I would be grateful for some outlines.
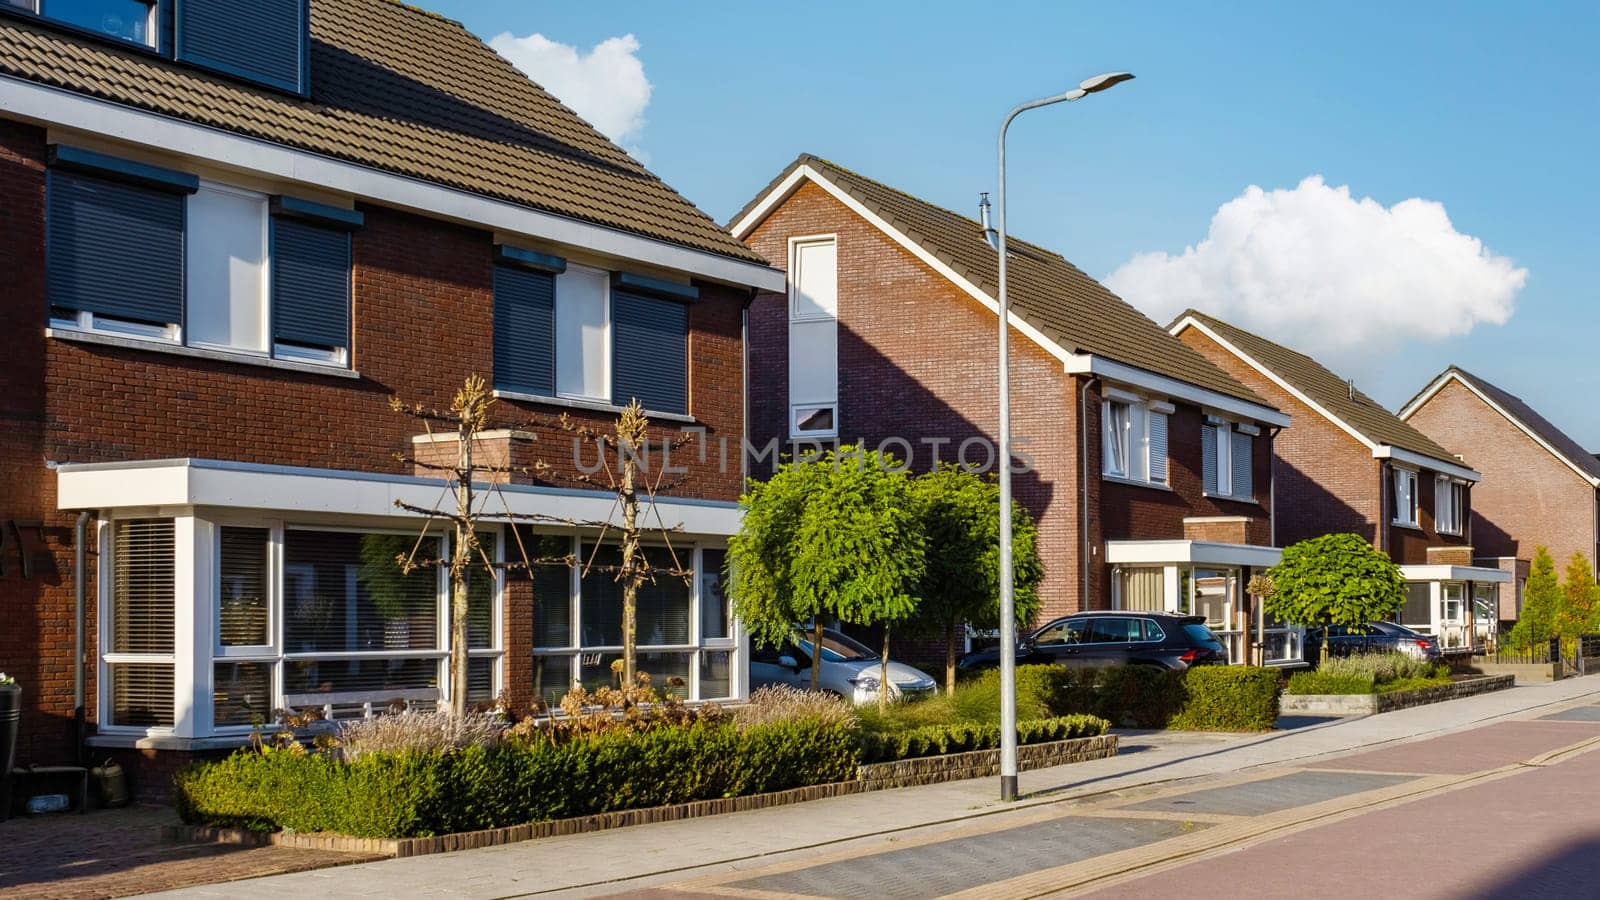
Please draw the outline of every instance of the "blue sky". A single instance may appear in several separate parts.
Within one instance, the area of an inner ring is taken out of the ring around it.
[[[639,63],[650,87],[642,124],[619,139],[676,189],[724,221],[802,150],[818,154],[945,206],[971,213],[979,190],[993,190],[995,126],[1012,104],[1069,86],[1087,74],[1125,68],[1139,79],[1089,101],[1030,113],[1014,127],[1010,147],[1012,232],[1061,252],[1103,279],[1139,253],[1179,254],[1206,239],[1217,211],[1252,185],[1279,192],[1232,208],[1249,221],[1283,222],[1299,243],[1230,245],[1224,232],[1198,264],[1155,264],[1155,275],[1118,282],[1130,296],[1154,314],[1184,299],[1185,286],[1198,276],[1210,292],[1198,296],[1224,315],[1317,351],[1391,406],[1405,400],[1437,371],[1455,362],[1521,395],[1587,445],[1600,449],[1600,419],[1588,413],[1600,371],[1591,364],[1600,200],[1600,8],[1593,4],[586,3],[422,0],[485,38],[538,34],[584,53],[609,38],[632,35],[638,48],[612,46]],[[1369,206],[1342,201],[1332,191],[1293,190],[1318,174]],[[1394,249],[1393,233],[1420,233],[1437,254]],[[1441,203],[1450,225],[1417,207],[1403,215],[1394,206],[1413,197]],[[1168,294],[1155,299],[1132,297],[1133,286]]]

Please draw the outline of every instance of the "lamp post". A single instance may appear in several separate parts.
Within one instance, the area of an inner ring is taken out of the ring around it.
[[[999,373],[999,485],[1000,501],[999,541],[1000,589],[1001,756],[1001,800],[1010,801],[1017,799],[1016,660],[1013,554],[1012,550],[1011,449],[1009,397],[1009,306],[1007,292],[1006,213],[1006,177],[1005,144],[1008,127],[1017,116],[1028,110],[1057,103],[1077,100],[1133,78],[1131,73],[1119,72],[1099,75],[1086,80],[1073,90],[1021,104],[1008,113],[1000,126],[998,141],[998,251]]]

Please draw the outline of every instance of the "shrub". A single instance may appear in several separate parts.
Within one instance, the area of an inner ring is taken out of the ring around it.
[[[187,822],[265,829],[288,828],[304,832],[329,831],[365,837],[411,837],[496,827],[624,809],[742,795],[852,779],[859,749],[854,729],[813,719],[767,722],[742,729],[728,722],[699,721],[680,725],[660,725],[641,731],[620,728],[594,733],[572,733],[564,741],[510,739],[496,746],[470,746],[445,752],[371,751],[344,762],[296,747],[241,751],[222,761],[188,767],[176,779],[178,810]]]
[[[1378,684],[1409,678],[1430,678],[1439,675],[1441,670],[1448,671],[1443,664],[1421,660],[1399,652],[1358,654],[1339,658],[1331,658],[1320,667],[1320,671],[1331,676],[1359,677]]]
[[[1081,671],[1055,665],[1023,665],[1016,668],[1017,706],[1017,721],[1047,718],[1074,712],[1090,712],[1088,699],[1092,696],[1092,678],[1085,678]],[[953,699],[953,713],[962,720],[998,722],[1000,705],[999,669],[992,669],[959,686]]]
[[[449,712],[441,710],[427,713],[407,712],[352,721],[343,724],[338,730],[338,742],[345,760],[353,760],[367,753],[411,750],[441,752],[475,746],[494,747],[502,740],[504,725],[497,717],[481,715],[453,716]]]
[[[1267,730],[1273,728],[1279,713],[1279,698],[1283,687],[1279,671],[1265,667],[1237,666],[1206,666],[1189,669],[1183,676],[1186,698],[1184,704],[1169,724],[1174,728],[1194,730],[1247,731]]]
[[[734,708],[732,714],[733,722],[742,728],[774,722],[798,719],[811,719],[827,724],[854,728],[860,723],[854,709],[840,697],[828,693],[807,691],[784,685],[768,685],[751,692],[748,704]]]
[[[896,732],[880,733],[868,732],[862,736],[862,763],[883,762],[945,754],[991,749],[999,746],[1001,733],[998,725],[991,723],[957,722],[925,725]],[[1043,743],[1103,734],[1111,725],[1103,719],[1086,715],[1071,715],[1018,722],[1019,744]]]
[[[1325,671],[1302,671],[1291,674],[1286,692],[1293,695],[1346,694],[1369,694],[1375,692],[1375,684],[1371,679],[1360,675],[1345,675],[1331,674]]]
[[[1185,673],[1140,665],[1109,667],[1089,675],[1098,689],[1094,692],[1091,711],[1114,722],[1137,728],[1165,728],[1182,709],[1187,700]]]

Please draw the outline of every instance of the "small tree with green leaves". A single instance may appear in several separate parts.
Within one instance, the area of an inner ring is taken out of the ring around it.
[[[1328,632],[1331,626],[1360,627],[1369,622],[1389,618],[1403,608],[1405,601],[1404,580],[1393,560],[1356,534],[1329,534],[1287,547],[1279,564],[1269,570],[1274,590],[1263,599],[1264,609],[1278,619],[1300,626],[1322,628],[1321,660],[1325,662],[1328,655]]]
[[[1557,617],[1556,632],[1565,639],[1575,639],[1582,634],[1593,633],[1600,624],[1600,587],[1596,583],[1593,572],[1593,566],[1582,553],[1574,553],[1567,566],[1562,586],[1562,600]]]
[[[854,624],[884,626],[886,646],[889,627],[912,616],[925,567],[924,534],[915,510],[908,477],[893,456],[846,446],[784,465],[766,483],[752,483],[741,501],[745,513],[740,531],[729,541],[730,594],[735,613],[761,645],[781,644],[799,621],[813,621],[812,689],[819,689],[822,619],[829,616]],[[887,652],[880,671],[880,706],[888,702]]]
[[[1554,560],[1547,547],[1539,546],[1536,550],[1524,590],[1523,601],[1517,622],[1505,640],[1509,648],[1523,650],[1542,645],[1557,633],[1557,619],[1564,599],[1562,589],[1557,577]]]
[[[955,693],[957,630],[967,624],[981,628],[997,628],[999,615],[999,493],[997,484],[954,464],[947,464],[911,480],[912,493],[926,539],[925,550],[927,567],[921,583],[917,613],[908,624],[913,633],[941,637],[945,645],[945,687],[948,694]],[[1037,588],[1044,572],[1037,550],[1037,530],[1025,507],[1012,502],[1015,609],[1017,622],[1028,623],[1040,608]]]

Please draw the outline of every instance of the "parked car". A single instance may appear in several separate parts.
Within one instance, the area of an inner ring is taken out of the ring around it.
[[[1376,621],[1358,627],[1334,626],[1328,631],[1329,656],[1348,656],[1360,653],[1400,652],[1421,660],[1438,660],[1442,656],[1437,637],[1420,633],[1394,622]],[[1307,660],[1314,663],[1320,656],[1322,633],[1320,628],[1307,629],[1304,646]]]
[[[824,628],[822,634],[821,690],[845,697],[858,704],[877,702],[882,668],[879,654],[836,629]],[[811,631],[797,627],[783,644],[777,647],[753,647],[750,668],[751,688],[779,684],[810,689],[813,656]],[[918,669],[891,659],[888,664],[891,697],[896,700],[913,699],[932,695],[938,686],[934,679]]]
[[[1080,668],[1095,668],[1119,665],[1150,665],[1177,671],[1198,665],[1227,664],[1227,649],[1206,626],[1204,617],[1164,613],[1121,611],[1086,611],[1060,618],[1041,627],[1018,644],[1017,664],[1051,663]],[[975,671],[998,666],[1000,649],[996,647],[968,654],[957,662],[960,670]]]

